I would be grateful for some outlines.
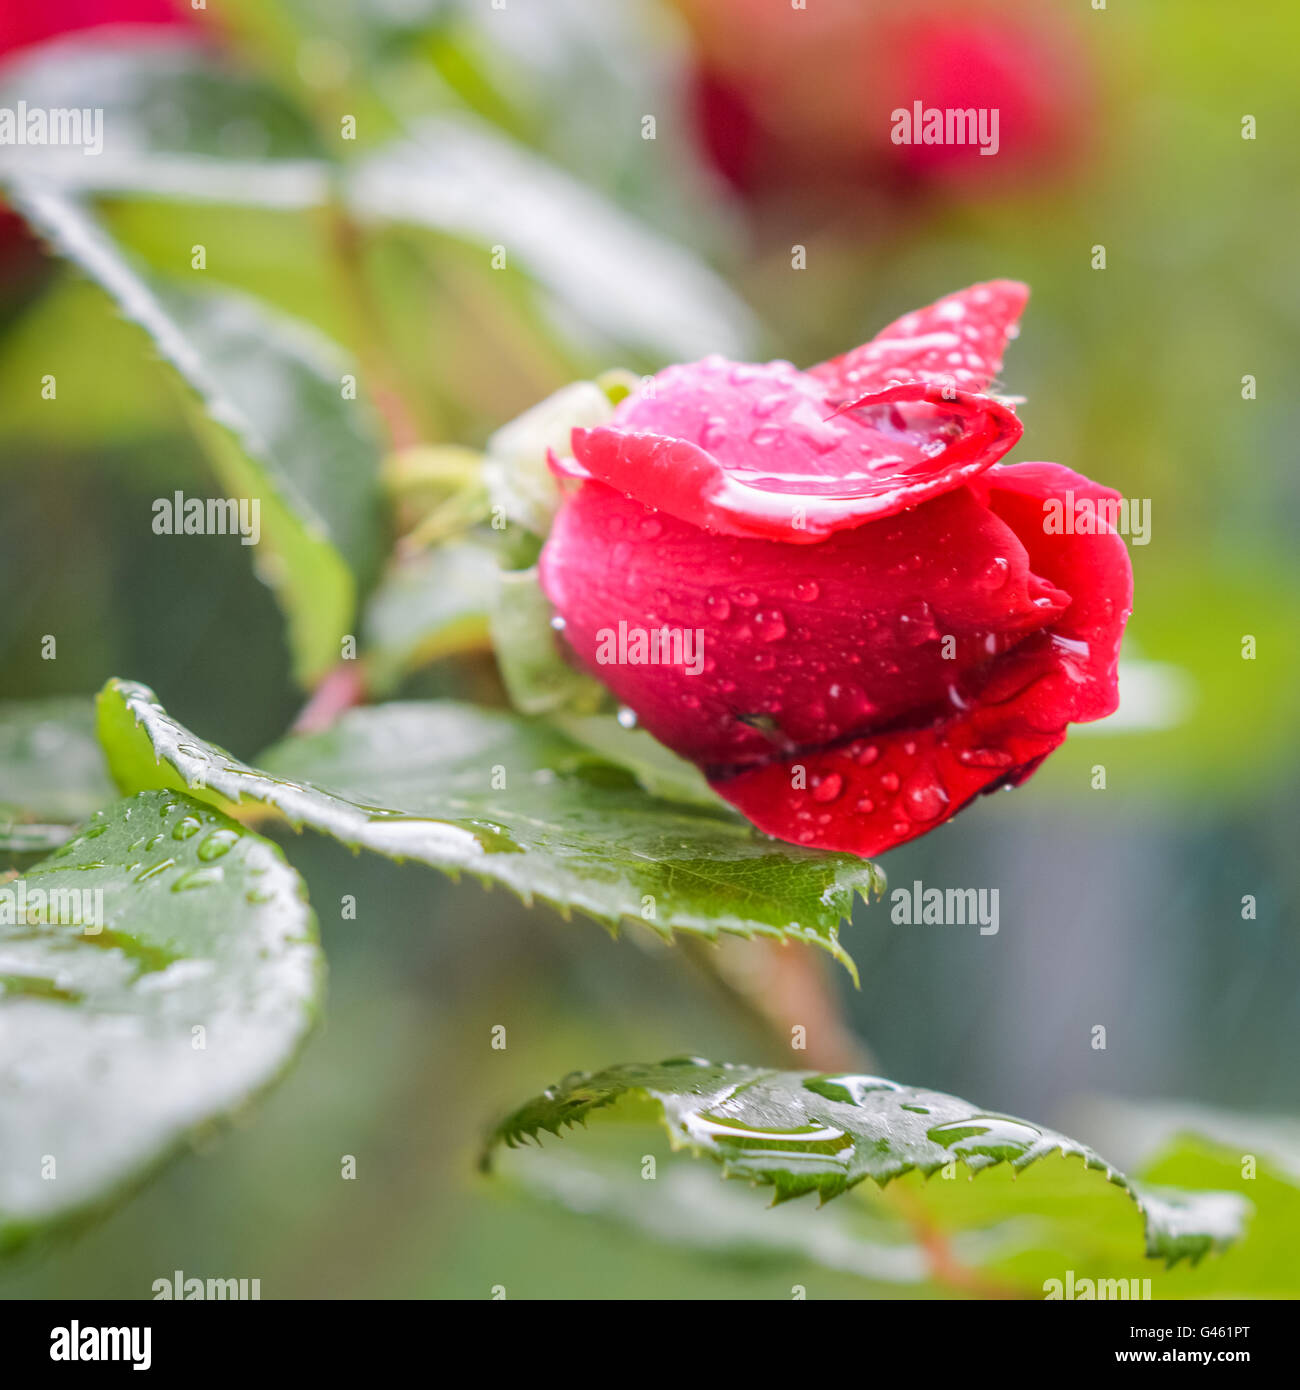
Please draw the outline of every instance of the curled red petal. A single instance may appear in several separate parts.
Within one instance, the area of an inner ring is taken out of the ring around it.
[[[1057,661],[1051,679],[1037,691],[1036,700],[1042,708],[1035,716],[1044,728],[1066,721],[1089,722],[1113,713],[1118,704],[1118,660],[1124,627],[1132,607],[1132,570],[1126,546],[1109,519],[1118,513],[1120,494],[1056,463],[1035,462],[999,466],[977,481],[974,489],[1014,531],[1025,547],[1034,572],[1071,593],[1073,603],[1050,628]]]
[[[919,381],[867,393],[831,408],[805,375],[784,364],[739,369],[716,359],[691,367],[695,378],[686,392],[665,391],[618,414],[610,425],[572,431],[573,454],[584,473],[642,502],[709,531],[802,544],[814,543],[837,531],[898,513],[959,486],[996,462],[1018,441],[1023,427],[1012,411],[996,399]],[[707,378],[727,368],[731,390],[709,390]]]
[[[1046,735],[1011,727],[977,729],[975,721],[958,716],[941,726],[866,737],[834,748],[809,751],[729,776],[710,776],[711,786],[761,830],[778,838],[810,847],[872,857],[928,832],[958,812],[977,795],[1023,779],[1064,738],[1064,734]]]
[[[541,557],[541,583],[565,624],[564,637],[578,659],[637,714],[642,726],[680,754],[711,767],[770,761],[776,753],[803,746],[823,746],[862,730],[946,711],[999,655],[1056,621],[1071,602],[1068,594],[1032,573],[1026,551],[1009,526],[965,487],[897,515],[832,536],[819,545],[793,549],[778,542],[713,535],[589,480],[563,507]],[[679,635],[680,659],[662,659],[662,646],[638,653],[629,643],[664,629]]]
[[[973,285],[899,318],[862,346],[809,369],[809,374],[825,382],[832,399],[846,399],[902,381],[920,380],[982,393],[999,374],[1006,346],[1029,297],[1029,287],[1017,281],[999,280]]]
[[[712,786],[762,830],[795,843],[873,856],[935,828],[981,793],[1022,783],[1064,739],[1067,724],[1102,718],[1118,705],[1117,663],[1120,643],[1133,598],[1131,570],[1125,546],[1097,504],[1117,504],[1119,495],[1057,464],[1002,465],[983,475],[974,489],[1015,532],[1036,574],[1071,594],[1071,602],[1046,627],[1002,654],[961,697],[965,707],[918,726],[901,727],[824,748],[802,751],[732,775],[714,772]],[[1079,503],[1072,532],[1057,529],[1059,505]]]

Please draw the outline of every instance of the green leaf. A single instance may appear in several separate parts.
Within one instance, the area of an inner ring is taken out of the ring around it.
[[[238,1112],[286,1067],[313,1022],[324,977],[315,923],[300,879],[273,844],[184,794],[148,792],[99,811],[77,838],[0,890],[0,1133],[6,1137],[0,1165],[0,1250],[16,1248],[48,1228],[75,1223],[125,1195],[157,1165],[223,1118]]]
[[[319,208],[332,200],[337,183],[360,218],[422,227],[488,247],[500,246],[561,303],[565,319],[577,314],[610,338],[673,360],[714,351],[743,359],[757,330],[748,309],[707,265],[583,183],[474,118],[447,114],[418,123],[413,135],[364,157],[341,175],[306,118],[270,86],[198,46],[119,44],[98,34],[54,43],[14,65],[0,83],[0,105],[103,110],[103,152],[88,158],[81,146],[0,146],[0,179],[36,179],[70,193],[130,195],[287,210]],[[319,17],[312,14],[308,39],[319,39]]]
[[[827,1201],[870,1177],[881,1186],[916,1169],[927,1176],[956,1161],[974,1173],[1006,1162],[1016,1172],[1053,1153],[1076,1158],[1130,1195],[1144,1218],[1147,1254],[1169,1261],[1198,1258],[1239,1238],[1249,1207],[1237,1194],[1159,1191],[1138,1185],[1086,1147],[1052,1130],[1011,1117],[987,1112],[953,1096],[867,1076],[785,1072],[682,1058],[655,1065],[627,1064],[593,1074],[576,1073],[511,1114],[488,1136],[484,1165],[497,1145],[515,1146],[546,1131],[557,1136],[592,1113],[629,1097],[654,1106],[674,1146],[720,1161],[725,1175],[771,1186],[777,1202],[815,1191]]]
[[[734,816],[652,800],[628,774],[546,726],[506,713],[450,702],[398,703],[351,711],[325,733],[289,738],[264,755],[258,772],[202,740],[167,715],[147,687],[114,679],[99,696],[99,731],[114,775],[123,790],[162,786],[184,788],[224,805],[249,800],[273,805],[295,826],[308,825],[347,844],[504,884],[526,901],[539,898],[566,914],[576,910],[614,929],[623,921],[643,922],[666,937],[676,930],[714,939],[720,933],[799,940],[820,946],[852,968],[837,935],[857,896],[883,891],[883,878],[873,864],[844,855],[817,854],[762,837]]]
[[[488,612],[497,569],[495,559],[486,547],[471,540],[454,540],[394,561],[366,605],[362,626],[368,689],[382,694],[394,688],[406,674],[443,656],[487,643]]]
[[[75,35],[45,44],[7,63],[0,81],[0,105],[14,110],[21,99],[29,108],[102,111],[102,149],[88,157],[85,145],[0,145],[0,178],[33,177],[74,192],[147,194],[166,198],[279,208],[312,207],[324,202],[329,192],[329,168],[310,122],[275,90],[207,47],[181,43],[143,44],[96,32],[93,36]]]
[[[712,789],[696,767],[673,753],[643,729],[625,727],[611,714],[582,715],[558,712],[551,715],[551,722],[576,741],[631,772],[641,786],[652,795],[666,800],[711,808],[736,815]]]
[[[0,847],[27,852],[53,847],[67,838],[67,826],[83,820],[117,795],[95,734],[93,702],[87,697],[55,697],[49,699],[0,703]]]
[[[418,122],[412,136],[361,160],[349,180],[349,201],[359,216],[421,226],[503,250],[575,313],[617,342],[640,347],[671,360],[685,360],[710,352],[745,359],[756,330],[748,309],[717,276],[689,252],[664,239],[578,181],[476,120],[448,114]]]
[[[684,1163],[659,1167],[653,1182],[642,1177],[644,1137],[637,1152],[576,1162],[568,1154],[534,1153],[512,1166],[511,1178],[533,1196],[556,1202],[584,1217],[598,1216],[674,1247],[748,1264],[756,1260],[809,1260],[818,1266],[886,1284],[913,1288],[927,1281],[926,1251],[859,1203],[839,1203],[827,1212],[810,1213],[798,1207],[765,1208],[754,1193],[720,1186],[710,1174]],[[953,1240],[953,1254],[972,1265],[1000,1243],[979,1231]]]
[[[513,705],[524,714],[539,714],[567,707],[594,709],[606,698],[603,690],[598,684],[569,664],[561,653],[552,622],[554,611],[541,589],[536,566],[526,570],[500,570],[495,581],[495,594],[490,625],[492,640],[501,677]]]
[[[297,323],[275,316],[253,301],[232,294],[176,288],[148,279],[131,265],[85,209],[63,195],[33,185],[14,192],[16,205],[52,245],[109,294],[124,317],[144,328],[156,350],[198,397],[197,423],[221,483],[237,499],[257,500],[260,510],[259,566],[285,608],[296,675],[309,685],[339,659],[341,638],[350,631],[359,591],[369,584],[378,561],[380,522],[378,479],[381,445],[377,427],[362,401],[342,399],[342,380],[349,366],[334,348]]]

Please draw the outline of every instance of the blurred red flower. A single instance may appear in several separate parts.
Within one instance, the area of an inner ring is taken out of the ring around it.
[[[10,0],[0,10],[0,58],[65,34],[114,26],[168,26],[187,27],[196,24],[195,12],[185,0]]]
[[[0,69],[21,58],[38,45],[69,34],[91,30],[110,29],[127,32],[144,27],[154,30],[196,30],[196,14],[185,0],[7,0],[0,8]],[[49,268],[47,258],[21,218],[0,203],[0,310],[11,310],[28,299],[43,281]]]
[[[910,0],[906,5],[867,0],[817,0],[801,10],[782,0],[677,0],[695,40],[696,62],[692,78],[694,113],[701,141],[712,164],[742,194],[837,192],[873,186],[908,191],[939,186],[1002,186],[1049,178],[1073,168],[1085,147],[1094,109],[1088,65],[1073,24],[1061,13],[1019,0]],[[997,112],[996,154],[984,157],[973,143],[922,143],[919,131],[910,143],[896,140],[894,113],[918,106],[924,110]]]

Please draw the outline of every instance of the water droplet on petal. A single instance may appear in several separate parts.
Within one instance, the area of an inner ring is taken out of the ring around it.
[[[966,766],[989,767],[1007,767],[1013,762],[1012,755],[1002,750],[988,748],[962,749],[958,754],[958,761]]]
[[[755,626],[761,639],[768,642],[776,641],[785,637],[787,630],[784,616],[778,609],[756,613],[754,620]]]
[[[1009,576],[1009,561],[1004,557],[996,557],[981,573],[975,581],[977,586],[991,591],[999,589],[1005,585]]]
[[[933,773],[927,770],[919,773],[909,779],[903,790],[901,799],[904,811],[914,820],[923,822],[936,819],[943,813],[949,802],[948,793]]]
[[[843,777],[837,773],[830,773],[815,783],[812,789],[813,799],[819,802],[828,802],[838,798],[843,788]]]
[[[820,585],[814,580],[808,580],[796,584],[794,588],[794,597],[801,602],[814,602],[820,595]]]
[[[721,594],[711,593],[706,597],[705,604],[709,617],[718,622],[725,622],[731,614],[731,605],[729,600]]]

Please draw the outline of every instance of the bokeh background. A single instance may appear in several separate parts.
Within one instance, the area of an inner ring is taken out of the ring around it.
[[[134,7],[133,43],[203,43],[282,94],[285,109],[324,144],[337,141],[338,111],[358,111],[362,147],[446,113],[473,116],[558,178],[556,200],[527,230],[566,266],[609,251],[609,222],[589,217],[577,184],[676,247],[709,291],[695,318],[656,319],[663,266],[622,248],[632,332],[524,257],[493,271],[484,234],[376,222],[363,251],[377,316],[361,324],[320,215],[118,191],[100,204],[119,241],[161,275],[185,279],[192,243],[207,244],[211,279],[254,294],[352,347],[371,335],[424,439],[479,445],[503,422],[563,383],[622,364],[640,372],[710,350],[808,363],[855,345],[898,314],[980,278],[1026,279],[1034,296],[1003,373],[1027,427],[1015,459],[1053,458],[1151,504],[1151,543],[1132,547],[1136,592],[1119,717],[1076,734],[1026,786],[885,857],[890,882],[998,887],[1001,931],[891,925],[886,905],[861,906],[843,938],[862,970],[861,990],[837,973],[829,986],[883,1074],[1055,1124],[1129,1163],[1171,1105],[1278,1118],[1300,1113],[1300,870],[1297,852],[1297,401],[1291,382],[1300,334],[1295,242],[1300,146],[1291,138],[1300,14],[1286,4],[1112,3],[787,4],[773,0],[517,0],[461,3],[217,0],[168,22],[161,1]],[[316,903],[331,971],[327,1022],[251,1124],[176,1164],[126,1207],[75,1242],[0,1272],[4,1296],[140,1296],[171,1270],[261,1278],[264,1297],[485,1296],[499,1283],[514,1297],[786,1297],[796,1282],[823,1296],[946,1292],[818,1266],[804,1250],[724,1241],[708,1253],[472,1166],[478,1135],[501,1111],[573,1069],[684,1053],[798,1065],[682,953],[635,932],[620,939],[464,883],[291,836],[285,845]],[[158,538],[146,525],[154,496],[214,490],[178,396],[139,337],[80,279],[45,258],[10,218],[0,253],[0,699],[90,693],[112,674],[147,681],[180,720],[248,758],[283,732],[304,700],[290,673],[280,612],[238,548],[219,538]],[[912,102],[1002,108],[1002,149],[995,158],[890,145],[887,110]],[[8,3],[0,29],[0,82],[47,36]],[[275,135],[219,126],[174,135],[256,159]],[[412,675],[402,693],[457,691],[489,677],[445,662]],[[1217,1154],[1187,1178],[1232,1185],[1237,1165]],[[57,370],[62,401],[53,409],[34,383]],[[44,633],[60,633],[57,662],[39,659]],[[343,1153],[357,1155],[360,1180],[339,1181]],[[343,894],[357,896],[357,921],[338,920]],[[509,1025],[509,1049],[488,1046],[496,1023]]]

